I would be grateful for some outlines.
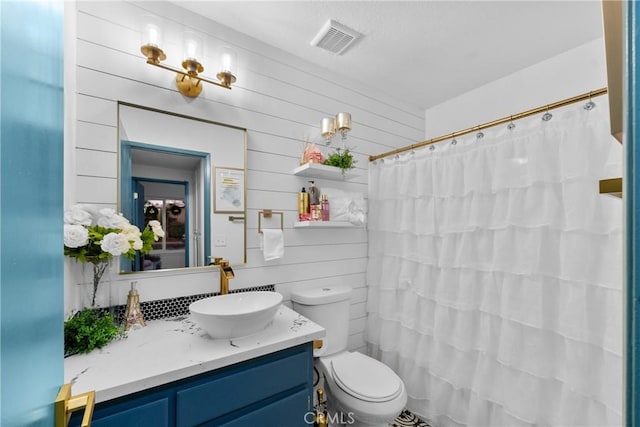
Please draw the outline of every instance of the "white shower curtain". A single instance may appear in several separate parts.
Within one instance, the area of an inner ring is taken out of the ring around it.
[[[605,98],[597,99],[598,107],[588,112],[578,103],[553,112],[551,121],[541,121],[539,116],[516,122],[516,129],[494,128],[484,130],[484,139],[471,134],[459,139],[455,145],[449,141],[372,164],[369,173],[369,211],[368,318],[366,338],[371,354],[392,367],[402,377],[409,395],[408,409],[440,426],[622,426],[622,200],[598,194],[598,180],[621,175],[621,148],[609,134]]]

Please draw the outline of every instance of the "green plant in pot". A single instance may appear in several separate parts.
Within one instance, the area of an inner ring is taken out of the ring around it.
[[[126,336],[122,328],[116,325],[111,314],[97,309],[86,308],[76,313],[64,323],[64,357],[82,353],[88,353],[97,348],[101,348],[114,339],[118,338],[122,338]]]
[[[333,166],[342,169],[343,173],[355,167],[356,161],[348,148],[341,149],[337,147],[335,152],[330,154],[324,162],[325,165]]]

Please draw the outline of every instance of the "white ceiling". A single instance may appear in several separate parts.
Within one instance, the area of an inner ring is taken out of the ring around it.
[[[485,84],[602,36],[601,1],[352,1],[197,1],[181,0],[175,2],[181,6],[324,68],[337,75],[342,75],[371,87],[376,87],[414,106],[425,109]],[[363,38],[341,55],[336,55],[309,45],[311,41],[328,19],[333,19],[363,34]]]

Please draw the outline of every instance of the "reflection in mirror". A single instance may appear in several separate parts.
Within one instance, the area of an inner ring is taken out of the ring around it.
[[[208,266],[212,257],[222,257],[229,260],[232,265],[246,263],[246,225],[244,221],[228,221],[229,215],[214,210],[213,172],[217,167],[240,172],[243,198],[246,193],[244,178],[246,171],[246,129],[150,108],[120,102],[118,106],[119,126],[119,210],[141,229],[151,220],[159,220],[165,232],[165,237],[156,241],[150,253],[132,262],[122,258],[120,262],[120,272],[132,272]],[[243,199],[238,217],[244,218],[246,211]]]
[[[200,238],[204,235],[209,235],[210,223],[209,216],[203,215],[204,210],[199,208],[210,203],[210,178],[206,172],[210,170],[210,153],[181,150],[121,140],[121,209],[126,218],[132,218],[132,223],[142,229],[152,220],[159,221],[166,235],[154,243],[152,251],[131,261],[121,260],[121,271],[142,271],[201,266],[206,265],[210,255],[210,240]]]

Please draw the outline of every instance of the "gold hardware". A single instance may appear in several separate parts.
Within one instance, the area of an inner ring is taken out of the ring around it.
[[[179,92],[185,96],[194,98],[200,95],[204,86],[200,83],[202,79],[188,75],[177,73],[176,76],[176,85]]]
[[[602,1],[601,4],[604,39],[606,64],[606,72],[609,95],[608,99],[609,103],[610,129],[611,134],[621,143],[623,142],[624,120],[624,97],[625,95],[624,86],[626,71],[625,57],[626,50],[624,44],[625,27],[624,10],[627,2],[611,1]]]
[[[623,194],[623,187],[622,178],[614,178],[610,179],[599,180],[599,194],[607,194],[613,196],[622,198]]]
[[[317,391],[317,399],[318,403],[315,409],[315,419],[314,426],[321,427],[328,427],[328,414],[326,406],[326,402],[324,398],[324,391],[321,387]]]
[[[152,58],[147,57],[147,64],[151,65],[170,71],[177,73],[176,80],[182,77],[180,76],[191,77],[198,81],[203,81],[214,85],[220,87],[227,89],[232,89],[230,84],[219,83],[212,80],[199,75],[190,75],[188,71],[179,69],[174,67],[163,64],[159,61],[166,57],[163,52],[163,56],[159,56],[157,60]],[[141,52],[146,56],[145,52],[149,52],[150,51],[148,46],[141,46]],[[235,78],[233,79],[227,79],[227,81],[235,82]]]
[[[160,22],[144,22],[145,28],[143,35],[145,40],[140,48],[141,53],[145,56],[148,64],[176,73],[176,84],[179,92],[188,97],[197,97],[202,91],[202,81],[227,89],[231,89],[231,85],[237,81],[233,73],[236,61],[236,54],[228,48],[224,47],[221,57],[221,67],[217,75],[219,82],[200,76],[205,69],[195,56],[203,54],[197,46],[203,43],[197,41],[199,37],[188,37],[187,58],[181,63],[182,69],[166,65],[161,62],[167,58],[165,52],[160,48],[162,28]],[[157,17],[148,16],[149,21],[157,21]]]
[[[322,348],[323,344],[323,340],[314,340],[313,343],[313,349],[318,349]]]
[[[527,117],[553,109],[562,107],[594,97],[606,94],[608,90],[606,87],[579,95],[519,113],[515,114],[477,126],[445,135],[421,142],[389,151],[381,154],[368,156],[370,162],[417,148],[422,147],[448,139],[451,135],[459,136],[467,134],[491,127],[506,123],[510,121]]]
[[[71,396],[71,383],[64,384],[60,389],[54,405],[55,409],[55,427],[67,427],[72,413],[84,408],[84,413],[81,425],[83,427],[90,427],[95,404],[95,391],[86,392],[75,396]]]
[[[263,210],[258,212],[258,233],[262,234],[262,217],[266,218],[270,218],[274,215],[280,215],[280,229],[284,230],[284,216],[283,212],[275,212],[270,209],[265,209]]]
[[[245,217],[243,216],[234,216],[230,215],[229,217],[228,215],[228,220],[232,222],[235,221],[244,221],[245,219]]]
[[[229,261],[222,258],[216,257],[213,264],[219,266],[220,276],[220,294],[224,295],[229,293],[229,279],[235,278],[235,274],[229,264]]]

